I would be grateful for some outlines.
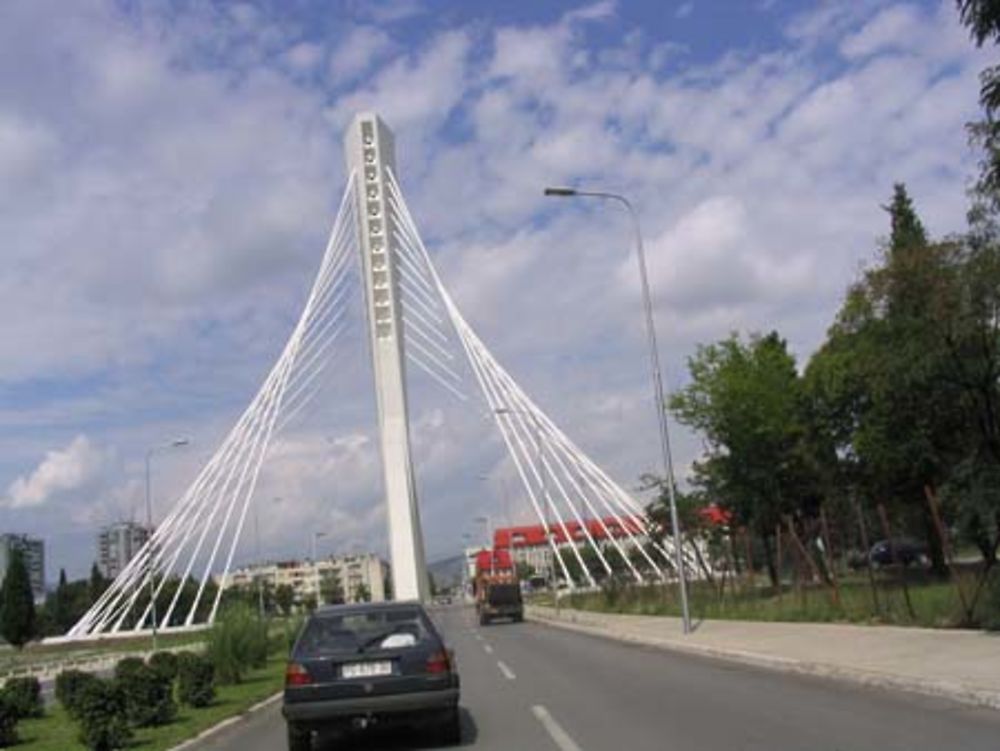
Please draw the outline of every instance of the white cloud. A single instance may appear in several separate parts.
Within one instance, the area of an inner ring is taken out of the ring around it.
[[[677,6],[674,14],[677,19],[683,19],[689,17],[692,13],[694,9],[694,2],[686,2]]]
[[[615,15],[617,4],[614,0],[600,0],[570,11],[564,16],[564,20],[569,22],[578,21],[602,21]]]
[[[380,58],[384,58],[392,47],[392,41],[386,32],[374,26],[355,26],[336,49],[330,59],[329,70],[332,80],[336,82],[341,82],[349,80],[376,66]]]
[[[443,32],[431,39],[425,48],[415,55],[397,58],[382,69],[363,86],[339,99],[331,119],[343,127],[355,112],[374,110],[382,113],[399,133],[401,142],[418,141],[447,118],[464,94],[467,59],[471,46],[471,37],[465,30]]]
[[[285,54],[285,60],[292,68],[303,71],[307,71],[315,68],[324,57],[324,50],[322,46],[318,44],[309,42],[299,42],[291,47]]]
[[[855,58],[870,55],[875,53],[909,48],[919,41],[919,37],[923,35],[922,15],[917,7],[907,4],[893,5],[881,11],[858,31],[845,38],[840,45],[841,52],[848,58]]]
[[[85,488],[101,476],[108,463],[108,453],[95,446],[85,435],[78,435],[65,448],[48,451],[42,461],[30,473],[16,478],[8,487],[6,505],[11,508],[39,506],[46,503],[56,496]]]

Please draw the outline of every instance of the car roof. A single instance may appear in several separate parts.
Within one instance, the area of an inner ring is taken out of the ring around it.
[[[418,601],[397,601],[356,603],[337,605],[327,605],[319,608],[313,613],[313,617],[321,617],[361,613],[406,610],[416,608],[423,611],[423,605]]]

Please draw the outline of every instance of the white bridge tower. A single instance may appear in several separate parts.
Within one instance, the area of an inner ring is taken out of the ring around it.
[[[362,113],[355,117],[345,137],[346,162],[355,182],[357,205],[356,216],[379,421],[380,444],[387,509],[394,598],[398,600],[424,600],[429,596],[423,540],[410,453],[402,328],[395,235],[398,222],[387,196],[387,170],[396,175],[394,137],[385,123],[374,113]]]

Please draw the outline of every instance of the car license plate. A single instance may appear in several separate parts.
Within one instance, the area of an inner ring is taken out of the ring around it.
[[[390,675],[392,672],[392,665],[390,661],[368,661],[370,662],[349,663],[341,666],[341,676],[344,678],[359,678]]]

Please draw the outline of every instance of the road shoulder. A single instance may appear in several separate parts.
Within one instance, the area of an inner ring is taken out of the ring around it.
[[[593,613],[562,608],[558,616],[553,609],[530,605],[525,615],[536,622],[619,641],[730,661],[776,671],[816,676],[866,686],[943,698],[970,705],[1000,709],[999,637],[979,632],[827,624],[767,623],[727,621],[702,622],[692,635],[682,636],[677,618]]]

